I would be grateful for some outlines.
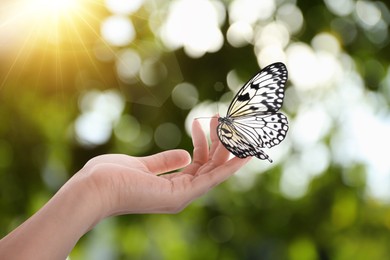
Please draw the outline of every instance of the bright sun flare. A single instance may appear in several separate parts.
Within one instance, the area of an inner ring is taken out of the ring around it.
[[[28,4],[28,9],[29,9],[35,13],[34,15],[43,17],[44,18],[51,17],[55,17],[58,19],[59,16],[68,16],[77,11],[78,7],[79,7],[78,2],[77,0],[36,0],[32,1],[30,0]]]
[[[80,20],[84,0],[24,0],[20,2],[19,15],[19,19],[25,20],[26,28],[30,27],[31,34],[45,41],[49,41],[52,43],[58,43],[64,39],[72,38],[69,34],[70,30],[74,32],[72,36],[79,34],[78,29],[80,26]]]
[[[0,89],[9,78],[18,77],[24,73],[34,78],[33,82],[47,82],[48,87],[61,84],[68,85],[67,81],[69,73],[80,71],[82,66],[90,65],[95,66],[93,54],[95,42],[102,40],[99,32],[101,20],[103,16],[101,0],[12,0],[1,6],[3,16],[0,16],[0,35],[2,39],[7,39],[7,45],[4,44],[9,61],[7,74],[0,83]]]
[[[60,11],[65,11],[70,10],[76,6],[76,0],[40,0],[45,3],[46,3],[51,10],[59,12]]]
[[[63,13],[70,12],[75,9],[77,8],[77,0],[37,0],[30,2],[37,7],[33,9],[37,10],[38,9],[40,13],[46,13],[44,12],[53,13]]]

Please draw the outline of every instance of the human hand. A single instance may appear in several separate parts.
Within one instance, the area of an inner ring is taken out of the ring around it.
[[[193,154],[193,162],[189,164],[191,159],[189,154],[183,150],[171,150],[144,157],[135,157],[117,154],[102,155],[91,159],[77,175],[89,178],[89,186],[96,195],[97,200],[101,201],[102,217],[133,213],[175,213],[181,210],[193,200],[202,195],[212,188],[225,180],[246,163],[249,159],[240,159],[235,157],[229,160],[229,153],[219,141],[215,130],[217,125],[217,119],[213,118],[210,123],[211,135],[211,145],[209,149],[206,137],[198,121],[194,121],[192,127],[192,133],[194,149]],[[161,175],[178,169],[186,166],[183,171]]]
[[[109,216],[132,213],[174,213],[181,210],[193,200],[203,194],[229,177],[249,160],[235,157],[229,160],[229,153],[219,141],[216,132],[217,121],[214,117],[210,124],[211,132],[211,146],[209,150],[207,141],[198,121],[194,121],[192,129],[193,142],[194,146],[193,161],[190,165],[190,158],[188,152],[181,150],[172,150],[145,157],[137,157],[115,154],[104,155],[93,158],[60,189],[38,212],[0,241],[0,255],[6,259],[65,259],[80,237],[95,226],[101,220]],[[181,172],[159,175],[187,166]]]

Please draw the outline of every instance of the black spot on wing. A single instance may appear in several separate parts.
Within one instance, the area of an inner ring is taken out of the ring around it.
[[[268,155],[261,149],[261,147],[254,143],[250,142],[250,140],[245,137],[242,132],[238,131],[238,129],[233,126],[233,122],[230,126],[225,123],[221,122],[217,127],[217,133],[220,140],[226,149],[236,156],[240,158],[244,158],[249,156],[253,156],[258,158],[262,160],[267,160],[272,162]]]
[[[242,101],[240,102],[247,101],[250,99],[249,93],[247,93],[243,95],[239,95],[237,98],[237,101]]]

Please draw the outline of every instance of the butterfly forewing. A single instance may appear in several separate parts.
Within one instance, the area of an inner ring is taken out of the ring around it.
[[[263,152],[261,148],[270,148],[280,143],[285,137],[288,130],[288,122],[286,116],[281,113],[277,112],[281,107],[283,103],[284,93],[284,89],[287,79],[287,69],[283,63],[277,62],[266,67],[257,74],[242,87],[235,96],[228,109],[227,116],[219,118],[219,124],[217,128],[217,133],[220,140],[228,150],[238,157],[242,158],[250,156],[255,156],[260,159],[267,159],[272,162],[268,155]]]
[[[230,117],[238,117],[251,115],[259,113],[274,112],[278,111],[281,107],[283,103],[284,93],[284,86],[287,80],[287,69],[283,63],[277,62],[266,67],[257,74],[242,87],[233,99],[233,100],[228,109],[227,116]]]

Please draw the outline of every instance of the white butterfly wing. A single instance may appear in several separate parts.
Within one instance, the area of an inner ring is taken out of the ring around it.
[[[256,115],[260,113],[265,114],[269,112],[277,112],[281,107],[283,103],[284,93],[284,85],[286,84],[288,75],[287,70],[284,64],[280,62],[276,62],[266,67],[257,74],[242,87],[235,96],[228,109],[227,117],[236,117]]]
[[[237,157],[244,158],[250,156],[255,156],[262,160],[267,159],[271,162],[273,161],[260,149],[265,147],[269,148],[280,143],[285,137],[288,130],[288,122],[286,116],[277,112],[281,107],[283,103],[284,93],[284,89],[287,79],[287,69],[283,63],[277,62],[266,67],[257,74],[242,87],[235,96],[228,109],[227,116],[219,118],[219,124],[217,128],[217,133],[219,138],[226,148]]]
[[[226,148],[236,156],[242,158],[250,156],[255,156],[262,160],[267,159],[272,162],[268,155],[260,149],[265,147],[270,148],[278,144],[283,141],[288,130],[288,122],[286,116],[281,113],[277,113],[260,117],[248,117],[240,119],[235,119],[234,122],[222,120],[218,126],[217,131],[219,138]]]
[[[268,155],[264,153],[256,143],[251,142],[250,139],[246,138],[244,134],[240,130],[235,127],[237,126],[227,123],[221,122],[217,128],[217,133],[220,140],[223,144],[231,153],[240,158],[244,158],[250,156],[255,156],[260,159],[264,160],[267,159],[272,162]]]
[[[288,123],[287,119],[285,115],[281,113],[276,113],[263,116],[250,117],[235,119],[233,124],[240,133],[242,133],[245,138],[249,140],[250,143],[255,144],[259,147],[263,148],[265,147],[270,148],[278,144],[283,141],[285,137],[288,130]]]

